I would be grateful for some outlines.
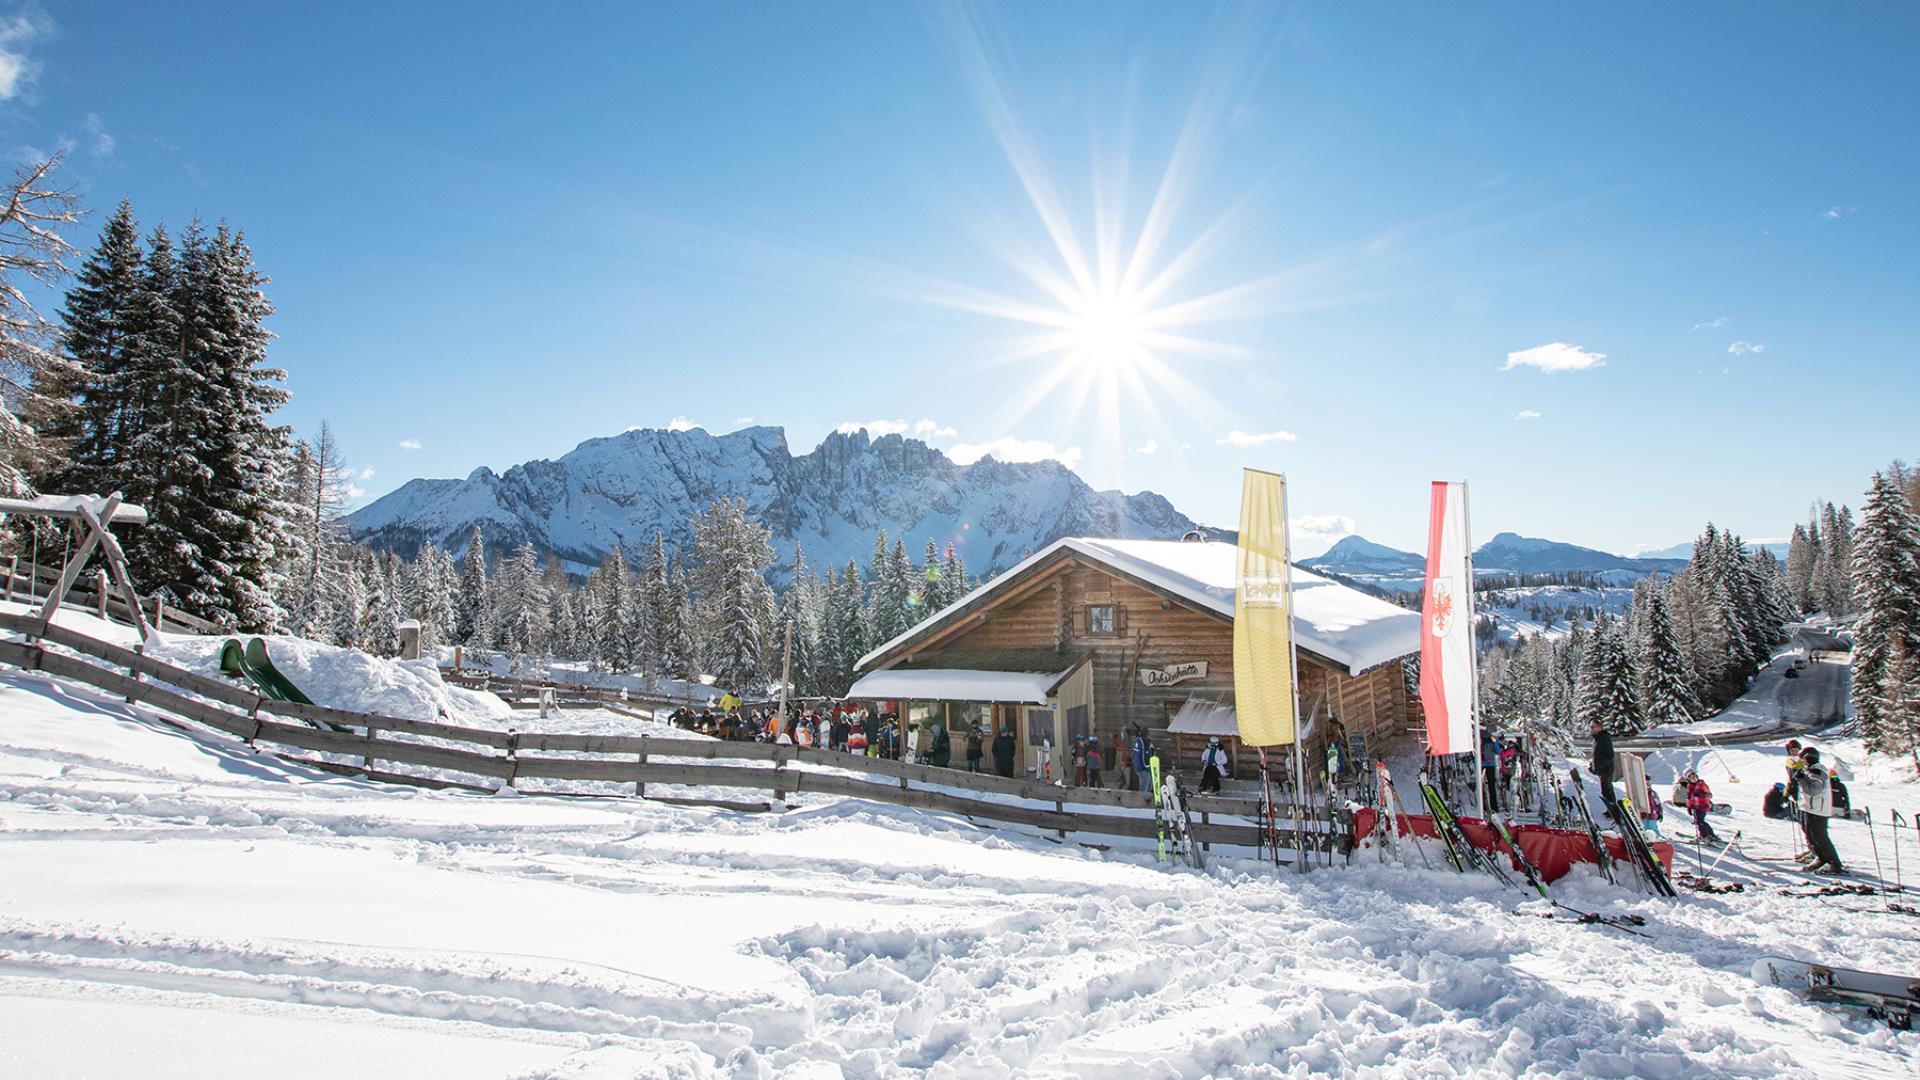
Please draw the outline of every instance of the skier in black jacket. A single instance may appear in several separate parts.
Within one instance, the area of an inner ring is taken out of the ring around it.
[[[992,748],[997,774],[1012,778],[1016,748],[1016,740],[1011,726],[1005,726],[994,739]]]
[[[1593,741],[1593,750],[1590,769],[1598,782],[1606,813],[1611,817],[1617,813],[1618,798],[1613,786],[1615,763],[1615,753],[1611,738],[1599,721],[1595,719],[1590,728]]]

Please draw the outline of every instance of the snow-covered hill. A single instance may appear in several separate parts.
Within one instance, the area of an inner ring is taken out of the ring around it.
[[[716,436],[698,428],[684,431],[640,429],[584,442],[560,459],[527,462],[498,475],[483,466],[463,480],[417,478],[345,519],[357,538],[410,556],[425,540],[460,551],[477,525],[493,552],[524,542],[557,554],[579,571],[597,564],[620,542],[630,551],[650,544],[657,530],[674,543],[689,537],[691,521],[718,497],[744,497],[751,514],[771,527],[783,565],[798,541],[815,567],[868,560],[877,528],[904,539],[916,559],[928,540],[954,545],[975,573],[1003,569],[1060,537],[1171,538],[1194,526],[1159,494],[1096,491],[1058,462],[1006,463],[987,457],[962,467],[922,441],[892,434],[871,440],[865,431],[830,434],[813,452],[792,455],[782,428],[759,426]]]
[[[294,1080],[460,1077],[771,1077],[1664,1076],[1901,1076],[1920,1068],[1920,1037],[1753,981],[1751,963],[1769,953],[1905,974],[1920,970],[1920,945],[1884,896],[1820,896],[1792,859],[1794,824],[1759,816],[1760,795],[1785,772],[1777,745],[1654,751],[1648,772],[1664,790],[1677,768],[1698,767],[1734,810],[1715,825],[1742,842],[1712,873],[1744,891],[1657,900],[1583,870],[1552,885],[1553,898],[1574,908],[1644,918],[1637,932],[1581,923],[1516,888],[1446,869],[1438,848],[1398,866],[1369,847],[1306,876],[1275,870],[1220,844],[1206,872],[1156,865],[1151,840],[1118,838],[1097,848],[1029,829],[815,794],[763,815],[649,801],[405,789],[315,771],[47,674],[0,669],[0,1016],[0,1077],[285,1077]],[[1856,739],[1818,740],[1850,773],[1856,806],[1911,807],[1915,789],[1902,762],[1866,768]],[[1832,826],[1857,883],[1879,883],[1874,837],[1855,820]],[[1703,853],[1679,844],[1683,868],[1704,869]]]
[[[1475,573],[1484,576],[1575,573],[1598,575],[1603,584],[1627,587],[1652,572],[1671,573],[1684,567],[1686,559],[1621,556],[1577,545],[1501,532],[1474,550]],[[1344,538],[1321,556],[1301,561],[1305,568],[1328,571],[1389,591],[1418,591],[1426,564],[1423,556],[1382,545],[1355,535]]]

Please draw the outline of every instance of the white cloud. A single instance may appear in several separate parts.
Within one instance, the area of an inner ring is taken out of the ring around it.
[[[114,137],[106,130],[103,122],[97,113],[89,113],[85,118],[85,127],[91,138],[90,151],[95,158],[104,158],[113,156],[116,144]]]
[[[1187,442],[1183,442],[1178,449],[1181,452],[1186,452],[1192,450],[1192,444]]]
[[[682,432],[692,430],[700,425],[683,416],[676,415],[667,425],[667,430],[671,432]]]
[[[1854,206],[1833,206],[1818,215],[1818,220],[1827,221],[1835,221],[1854,212],[1858,208]]]
[[[33,46],[53,32],[53,22],[36,7],[31,7],[0,22],[0,101],[11,100],[29,91],[41,68],[41,63],[28,55]]]
[[[1693,324],[1692,330],[1696,331],[1702,329],[1719,328],[1725,326],[1729,320],[1728,317],[1723,315],[1710,321]]]
[[[413,451],[421,450],[423,447],[422,441],[417,438],[408,438],[401,440],[398,444],[399,449]]]
[[[743,416],[734,418],[734,424],[738,427],[745,427],[752,426],[754,422],[754,417],[750,416]]]
[[[852,434],[864,430],[872,437],[879,437],[890,434],[906,434],[912,426],[906,420],[879,420],[843,422],[837,425],[835,431],[844,434]]]
[[[1234,429],[1223,437],[1215,440],[1216,445],[1230,445],[1238,447],[1254,447],[1276,442],[1289,443],[1296,441],[1297,436],[1291,432],[1280,431],[1252,434]]]
[[[1605,354],[1589,351],[1568,343],[1555,342],[1507,354],[1507,362],[1501,370],[1511,370],[1518,367],[1533,367],[1545,372],[1552,372],[1584,370],[1604,365]]]
[[[1150,439],[1141,445],[1132,449],[1132,453],[1143,455],[1150,455],[1156,453],[1158,449],[1157,440]]]
[[[1728,347],[1727,352],[1733,355],[1745,355],[1762,353],[1765,349],[1765,345],[1741,340],[1733,343]]]
[[[1541,418],[1543,414],[1539,411],[1530,409],[1525,409],[1515,413],[1512,420],[1519,421],[1524,421],[1535,420]]]
[[[953,427],[941,424],[933,419],[923,418],[914,423],[913,433],[923,438],[948,438],[956,436],[957,432]]]
[[[367,494],[366,490],[352,483],[348,483],[346,487],[346,494],[349,500],[356,500],[362,498]]]
[[[365,467],[359,474],[359,478],[364,480],[373,478],[377,471],[372,467]]]
[[[1357,533],[1357,526],[1355,520],[1345,515],[1306,515],[1292,520],[1291,537],[1295,558],[1306,558],[1321,554],[1342,538]]]
[[[947,453],[952,460],[961,465],[967,465],[989,455],[1001,462],[1030,462],[1053,460],[1069,467],[1074,466],[1083,455],[1079,447],[1056,448],[1051,442],[1040,440],[1022,440],[1008,435],[978,444],[957,443]]]

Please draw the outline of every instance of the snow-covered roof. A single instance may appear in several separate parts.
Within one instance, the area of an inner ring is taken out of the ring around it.
[[[995,590],[1006,586],[1065,549],[1200,608],[1233,618],[1236,581],[1236,545],[1214,541],[1123,540],[1065,537],[980,587],[927,620],[862,657],[858,666],[862,668],[907,642],[926,633]],[[1295,645],[1343,666],[1356,675],[1369,668],[1418,651],[1420,644],[1420,618],[1416,613],[1297,567],[1292,572]]]
[[[63,517],[78,517],[80,507],[86,506],[97,515],[105,509],[107,498],[97,495],[52,495],[42,494],[30,499],[0,498],[0,514],[33,514]],[[142,506],[123,503],[114,510],[111,523],[144,524],[148,521],[148,513]]]
[[[1187,700],[1169,721],[1168,731],[1173,734],[1183,734],[1217,736],[1238,736],[1237,714],[1233,706],[1195,696]]]
[[[916,670],[886,670],[869,673],[856,681],[845,695],[850,699],[1046,704],[1050,690],[1067,672],[1015,672],[951,669],[920,669]]]

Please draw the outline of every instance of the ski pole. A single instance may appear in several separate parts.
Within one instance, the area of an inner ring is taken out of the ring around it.
[[[1896,867],[1896,891],[1904,892],[1904,885],[1901,868],[1898,839],[1903,822],[1898,810],[1890,810],[1890,828],[1893,834],[1894,856]]]
[[[1866,807],[1866,819],[1869,829],[1876,870],[1876,877],[1880,882],[1884,896],[1884,875],[1877,846],[1877,833],[1870,807]]]

